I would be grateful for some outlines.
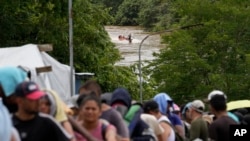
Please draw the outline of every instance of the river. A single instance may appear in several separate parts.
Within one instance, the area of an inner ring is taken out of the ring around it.
[[[145,32],[139,27],[133,26],[105,26],[105,28],[108,33],[110,37],[112,42],[116,45],[116,48],[118,48],[121,54],[123,59],[116,63],[116,65],[123,66],[129,66],[139,61],[138,51],[141,40],[149,34]],[[160,42],[160,35],[153,35],[155,36],[151,36],[146,40],[144,42],[141,49],[141,60],[144,61],[153,60],[154,58],[152,54],[154,53],[152,52],[159,52],[159,50],[164,47],[163,46]],[[132,36],[132,43],[130,43],[126,40],[119,40],[118,37],[120,35],[128,36],[130,33]]]

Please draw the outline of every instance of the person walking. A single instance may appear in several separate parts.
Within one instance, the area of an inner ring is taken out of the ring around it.
[[[180,117],[172,112],[173,108],[173,104],[174,102],[171,97],[167,94],[165,93],[160,93],[156,95],[155,95],[153,99],[158,103],[159,107],[159,111],[164,115],[166,115],[171,122],[174,128],[183,139],[185,138],[184,126],[183,125],[181,121]]]
[[[22,141],[68,141],[74,137],[70,136],[51,116],[44,114],[38,112],[39,108],[39,99],[44,95],[43,91],[39,90],[38,86],[35,82],[29,81],[25,81],[17,85],[15,92],[15,98],[17,103],[18,109],[12,116],[13,126],[17,129],[19,134]]]
[[[116,129],[113,125],[109,124],[107,121],[100,119],[101,113],[102,113],[101,108],[101,103],[102,105],[100,98],[95,95],[87,95],[82,101],[80,107],[80,109],[79,114],[82,116],[79,116],[79,124],[81,124],[90,134],[96,138],[101,141],[115,141],[117,140],[117,136]],[[80,141],[86,141],[88,140],[84,137],[77,139]]]
[[[238,124],[237,122],[230,117],[229,116],[226,110],[227,109],[226,100],[226,96],[223,92],[219,91],[212,91],[208,96],[209,103],[209,107],[212,114],[214,114],[216,118],[215,121],[213,121],[209,127],[209,136],[210,140],[217,141],[229,141],[230,131],[229,132],[230,125],[234,125]]]
[[[107,120],[109,123],[115,126],[117,130],[117,134],[121,137],[123,141],[128,141],[129,139],[129,131],[121,115],[114,109],[111,106],[106,103],[102,103],[101,106],[101,110],[102,112],[100,118],[103,119]],[[100,86],[98,82],[94,80],[88,80],[81,86],[79,90],[79,96],[89,94],[93,92],[97,97],[101,98],[102,91]]]
[[[164,131],[162,135],[160,136],[162,136],[162,140],[165,141],[175,141],[175,133],[173,128],[172,128],[170,120],[164,115],[159,111],[159,107],[157,102],[153,100],[149,100],[151,101],[147,101],[143,106],[143,109],[146,114],[149,114],[155,116],[160,126],[163,127]]]
[[[206,121],[202,118],[202,113],[203,113],[205,108],[204,103],[200,100],[194,100],[191,104],[191,105],[188,111],[188,116],[191,120],[190,133],[190,140],[192,141],[196,139],[201,139],[203,141],[207,141],[208,139],[208,129]]]
[[[27,72],[24,71],[18,67],[10,66],[1,66],[0,69],[0,96],[2,99],[3,103],[6,107],[8,109],[9,113],[13,113],[17,111],[17,106],[13,97],[13,94],[17,85],[22,82],[25,81],[28,76]]]

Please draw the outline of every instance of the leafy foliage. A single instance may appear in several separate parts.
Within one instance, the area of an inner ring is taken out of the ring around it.
[[[118,11],[119,6],[123,3],[124,0],[100,0],[102,1],[98,0],[99,2],[103,4],[103,5],[109,9],[110,9],[109,14],[114,17],[115,17]]]
[[[171,3],[167,2],[170,0],[145,0],[142,5],[139,14],[139,24],[147,30],[153,31],[157,31],[165,29],[167,29],[170,25],[172,19],[170,14],[171,10]]]
[[[247,99],[249,94],[250,88],[249,61],[246,59],[249,53],[249,48],[247,49],[249,42],[249,35],[250,29],[248,25],[250,24],[250,17],[246,14],[250,12],[248,1],[221,0],[223,1],[199,0],[188,0],[186,1],[178,0],[176,1],[172,1],[173,9],[175,9],[172,14],[173,18],[179,17],[181,18],[172,24],[173,26],[180,25],[178,26],[200,23],[204,23],[204,27],[199,27],[187,30],[177,31],[170,34],[163,35],[163,42],[168,45],[158,54],[156,54],[157,59],[150,64],[147,68],[148,73],[154,81],[156,81],[159,92],[164,91],[168,93],[178,102],[186,102],[198,98],[202,99],[213,89],[219,89],[225,91],[225,93],[229,95],[229,100],[242,99]]]
[[[87,0],[75,0],[73,3],[73,28],[74,35],[73,39],[74,45],[74,66],[77,72],[91,72],[95,73],[95,78],[101,85],[104,92],[112,92],[116,87],[121,86],[128,88],[131,93],[137,93],[137,86],[138,88],[136,77],[132,71],[132,69],[128,67],[124,67],[114,66],[115,62],[119,61],[121,57],[118,50],[114,46],[105,30],[104,25],[111,18],[108,13],[109,11],[99,4],[94,4]],[[18,46],[29,43],[41,44],[48,43],[53,44],[54,51],[50,54],[61,62],[67,64],[69,63],[68,34],[68,1],[50,0],[38,1],[30,0],[14,1],[10,3],[8,0],[1,0],[0,5],[0,32],[5,34],[1,34],[0,42],[0,46]]]
[[[143,0],[124,0],[122,4],[119,6],[115,19],[116,23],[114,24],[121,25],[138,25],[138,16],[139,16],[138,14],[140,10],[141,6],[141,4]]]

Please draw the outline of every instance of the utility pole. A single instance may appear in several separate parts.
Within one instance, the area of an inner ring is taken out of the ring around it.
[[[69,22],[69,48],[70,58],[69,56],[70,64],[70,88],[71,96],[75,95],[74,94],[74,81],[73,83],[74,79],[73,80],[74,73],[73,58],[73,20],[72,5],[72,0],[68,0],[68,6]]]

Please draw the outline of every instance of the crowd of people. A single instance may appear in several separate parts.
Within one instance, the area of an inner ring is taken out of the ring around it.
[[[179,106],[174,101],[168,93],[157,93],[152,99],[142,103],[133,100],[127,89],[123,88],[118,88],[111,92],[103,93],[99,84],[93,80],[87,80],[79,89],[79,94],[73,96],[71,100],[72,105],[66,105],[62,100],[56,91],[45,88],[40,88],[36,82],[31,81],[26,72],[17,67],[4,67],[0,67],[0,141],[84,141],[178,141],[229,141],[230,131],[229,132],[230,125],[250,124],[250,115],[248,109],[239,109],[227,112],[227,96],[223,91],[217,90],[212,90],[208,95],[205,101],[197,99]],[[205,109],[207,103],[209,111]]]

